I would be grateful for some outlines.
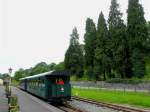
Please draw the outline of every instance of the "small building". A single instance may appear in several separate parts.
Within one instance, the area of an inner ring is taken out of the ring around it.
[[[0,79],[0,86],[3,85],[3,81],[4,80]]]

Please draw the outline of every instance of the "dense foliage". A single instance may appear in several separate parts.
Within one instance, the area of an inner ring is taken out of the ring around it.
[[[79,35],[76,28],[74,28],[71,35],[69,36],[71,36],[70,43],[68,50],[66,51],[65,58],[64,62],[65,68],[66,69],[72,74],[75,75],[76,73],[77,77],[81,77],[83,74],[83,51],[78,41],[79,39]]]
[[[0,72],[0,79],[3,79],[3,76]]]
[[[115,1],[117,0],[112,0],[110,8],[109,18],[108,19],[109,35],[110,55],[111,60],[112,62],[111,71],[112,73],[118,75],[114,77],[122,77],[120,78],[129,77],[127,78],[131,77],[131,65],[129,57],[129,51],[128,40],[126,36],[126,27],[122,19],[122,14],[119,9],[119,4]]]
[[[150,49],[150,21],[148,22],[147,23],[148,35],[148,37],[145,43],[145,47],[146,49],[145,53],[149,56],[150,56],[150,51],[149,53]]]
[[[45,62],[41,62],[35,65],[35,66],[28,69],[24,69],[20,68],[19,70],[15,72],[15,74],[13,78],[14,80],[19,81],[19,79],[27,76],[30,76],[38,74],[45,72],[51,71],[54,70],[64,70],[64,62],[61,62],[57,64],[53,63],[49,64],[46,64]]]
[[[96,47],[94,51],[95,52],[94,55],[95,53],[94,60],[95,60],[94,65],[94,74],[96,75],[96,79],[98,79],[99,76],[100,78],[103,73],[103,76],[104,80],[106,80],[106,74],[110,74],[110,70],[111,62],[109,55],[110,54],[109,51],[109,46],[108,42],[109,40],[108,35],[108,31],[105,19],[103,13],[101,12],[99,16],[97,27],[97,30],[96,35],[97,33],[96,41],[95,43]]]
[[[94,70],[93,72],[94,66],[94,59],[95,55],[96,41],[96,28],[94,23],[92,19],[88,18],[86,21],[86,29],[85,27],[86,32],[84,36],[85,42],[84,48],[85,50],[85,56],[84,54],[85,62],[85,66],[86,72],[85,72],[88,76],[90,78],[94,78],[93,76]]]
[[[108,22],[106,23],[104,16],[102,12],[100,13],[98,21],[97,28],[95,28],[95,25],[92,19],[88,18],[86,21],[85,33],[84,38],[84,43],[85,41],[84,48],[85,53],[84,56],[84,72],[89,78],[93,78],[97,80],[104,80],[112,78],[129,78],[136,77],[140,78],[145,76],[146,65],[145,58],[148,57],[149,52],[150,48],[150,36],[148,36],[148,35],[150,31],[150,23],[146,24],[146,21],[144,17],[144,13],[142,5],[139,2],[139,0],[129,0],[129,3],[127,12],[128,16],[127,20],[127,24],[126,26],[122,18],[122,14],[119,9],[119,5],[116,0],[111,0],[110,12],[109,13]],[[71,66],[75,63],[71,63],[69,69],[75,69],[75,67]],[[73,52],[69,52],[69,56],[73,55]],[[70,57],[69,60],[70,60],[74,59]],[[70,48],[66,51],[68,52],[71,48]],[[70,61],[64,60],[68,63]],[[77,48],[74,48],[74,52],[75,50]],[[67,54],[66,57],[67,59]]]
[[[8,73],[1,74],[0,72],[0,79],[3,79],[10,76]]]
[[[129,0],[128,12],[127,25],[127,35],[129,39],[129,45],[130,49],[131,57],[130,56],[132,63],[132,75],[139,77],[143,77],[145,74],[145,61],[144,59],[145,55],[144,50],[145,52],[145,42],[146,42],[148,38],[148,34],[146,25],[146,21],[144,17],[144,13],[143,8],[139,2],[139,0]]]

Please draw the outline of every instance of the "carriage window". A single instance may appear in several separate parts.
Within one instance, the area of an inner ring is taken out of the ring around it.
[[[35,82],[35,86],[38,86],[38,80],[36,78]]]
[[[56,84],[63,85],[64,85],[64,80],[62,78],[58,78],[57,80],[56,78]]]
[[[41,84],[42,87],[45,87],[44,80],[45,79],[42,79]]]
[[[39,80],[39,87],[41,87],[41,80]]]
[[[35,86],[35,80],[33,80],[33,86]]]
[[[45,79],[39,79],[38,82],[38,86],[41,87],[45,87],[44,80]]]

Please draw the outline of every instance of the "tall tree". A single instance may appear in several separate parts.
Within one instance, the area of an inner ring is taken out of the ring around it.
[[[0,72],[0,79],[3,79],[3,76]]]
[[[81,77],[83,74],[83,53],[81,47],[79,43],[79,35],[76,28],[74,28],[71,35],[70,43],[69,47],[66,52],[65,54],[65,58],[64,62],[65,68],[66,69],[73,75],[77,75],[77,77]]]
[[[96,47],[95,45],[96,41],[96,28],[94,23],[92,19],[88,18],[87,18],[86,22],[86,26],[85,31],[86,29],[84,37],[85,46],[84,44],[85,53],[84,58],[85,56],[84,60],[85,58],[85,62],[86,76],[87,74],[89,78],[94,78],[93,72],[94,64],[95,46]]]
[[[111,64],[110,59],[108,55],[109,55],[108,52],[108,32],[106,23],[103,13],[101,12],[99,16],[97,27],[97,39],[96,43],[95,56],[95,71],[97,75],[103,74],[104,81],[105,79],[106,81],[106,74],[108,74],[110,67]]]
[[[53,70],[54,70],[54,69],[56,65],[56,63],[50,63],[48,66],[50,71]]]
[[[59,63],[55,65],[53,69],[56,70],[64,70],[65,69],[64,66],[64,62],[59,62]]]
[[[133,75],[139,77],[143,77],[145,73],[145,62],[144,57],[145,55],[143,51],[145,50],[145,43],[148,38],[148,34],[146,25],[146,21],[144,17],[144,13],[143,8],[141,4],[139,4],[139,0],[129,0],[128,7],[128,12],[127,10],[128,15],[127,22],[128,20],[127,26],[127,30],[129,41],[131,56],[132,65],[132,69]]]
[[[145,52],[145,53],[149,59],[150,55],[150,51],[149,53],[150,49],[150,21],[148,21],[147,24],[148,36],[148,37],[145,43],[145,49],[146,47]]]
[[[17,81],[19,81],[19,79],[25,77],[25,73],[24,69],[20,68],[19,70],[15,72],[14,79]]]
[[[147,40],[149,43],[150,39],[150,21],[148,21],[147,24],[148,34],[148,38]]]
[[[109,16],[108,20],[109,30],[109,39],[110,50],[111,48],[110,56],[112,60],[112,66],[113,72],[114,70],[116,74],[119,74],[119,78],[121,76],[122,78],[126,76],[129,77],[131,77],[131,66],[130,60],[130,56],[128,56],[129,51],[128,50],[128,44],[125,31],[126,31],[126,28],[122,19],[122,14],[119,9],[119,3],[118,5],[117,0],[112,0],[111,3]]]
[[[35,67],[33,67],[31,71],[32,73],[32,75],[40,74],[41,73],[48,72],[49,71],[49,67],[48,66],[45,62],[41,62],[37,64],[36,63]]]

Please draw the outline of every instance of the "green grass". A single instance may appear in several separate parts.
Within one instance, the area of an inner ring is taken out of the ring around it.
[[[130,105],[138,107],[148,107],[146,108],[150,107],[150,94],[146,93],[142,93],[128,92],[118,91],[106,90],[102,90],[88,89],[72,88],[72,94],[80,97],[86,98],[93,99],[97,101],[108,102],[108,103],[125,104]]]
[[[11,85],[14,86],[18,86],[19,85],[19,81],[13,80],[12,81]]]

